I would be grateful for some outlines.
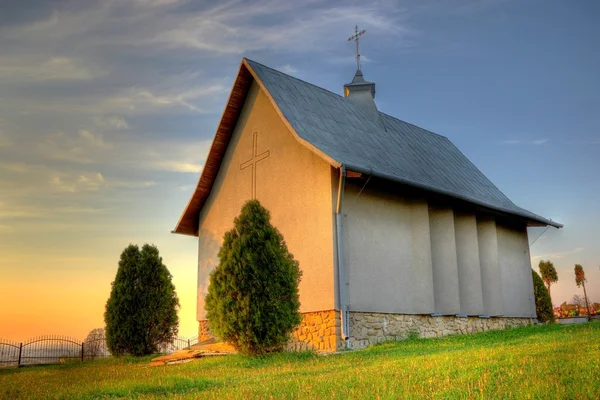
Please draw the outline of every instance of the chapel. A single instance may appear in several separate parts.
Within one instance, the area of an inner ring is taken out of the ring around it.
[[[216,267],[223,236],[248,199],[257,199],[271,212],[271,222],[280,231],[303,273],[299,289],[303,322],[294,333],[288,348],[324,351],[363,347],[383,340],[400,339],[416,334],[425,338],[531,324],[536,318],[527,227],[563,226],[517,206],[490,181],[447,138],[377,110],[375,84],[365,79],[360,67],[340,95],[245,58],[240,66],[196,188],[173,232],[198,237],[197,318],[199,322],[199,341],[211,335],[205,316],[204,301],[209,283],[209,273]]]

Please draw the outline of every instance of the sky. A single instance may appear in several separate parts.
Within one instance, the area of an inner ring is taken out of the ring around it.
[[[354,47],[346,41],[356,24],[368,31],[361,39],[362,68],[366,79],[377,83],[376,103],[381,111],[446,136],[517,205],[564,224],[564,229],[530,229],[532,266],[546,258],[554,262],[560,281],[551,287],[555,306],[583,292],[574,283],[573,265],[583,264],[588,278],[587,290],[591,300],[600,302],[600,95],[600,4],[596,1],[492,0],[336,1],[206,1],[176,0],[22,1],[2,0],[0,11],[0,337],[17,341],[44,334],[66,334],[82,340],[90,330],[103,326],[104,309],[122,250],[129,244],[155,243],[171,273],[180,299],[180,335],[195,336],[197,239],[171,233],[195,186],[242,57],[249,58],[340,94],[355,72]]]

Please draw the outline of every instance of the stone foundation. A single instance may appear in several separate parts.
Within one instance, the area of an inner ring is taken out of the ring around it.
[[[214,337],[208,326],[208,321],[206,320],[202,320],[204,321],[199,321],[198,338],[198,342],[201,342]]]
[[[341,348],[341,322],[339,312],[334,310],[327,311],[303,313],[303,318],[301,324],[292,332],[292,338],[286,348],[291,351],[313,350],[321,352],[334,352]]]
[[[497,317],[486,318],[472,317],[441,316],[398,314],[350,312],[350,338],[346,341],[341,341],[341,321],[339,311],[331,310],[317,312],[303,313],[302,323],[292,333],[292,337],[285,349],[291,351],[313,350],[320,352],[334,352],[345,348],[358,349],[387,340],[403,340],[413,335],[423,338],[430,338],[461,334],[468,334],[493,330],[500,330],[509,327],[523,326],[532,324],[535,320],[531,318],[519,318]],[[199,321],[198,342],[214,337],[208,327],[208,321]]]
[[[341,323],[338,311],[332,310],[326,311],[303,313],[302,323],[292,332],[292,337],[285,349],[292,351],[313,350],[321,352],[334,352],[341,348]],[[208,326],[208,321],[199,321],[198,340],[200,342],[213,337]]]
[[[373,344],[388,340],[403,340],[412,335],[417,335],[422,338],[428,338],[441,337],[450,335],[475,333],[490,330],[498,330],[511,327],[530,325],[535,320],[531,318],[516,318],[494,317],[489,318],[469,317],[443,316],[434,317],[427,315],[416,315],[373,313],[350,312],[350,337],[347,344],[349,348],[354,349],[363,348]]]

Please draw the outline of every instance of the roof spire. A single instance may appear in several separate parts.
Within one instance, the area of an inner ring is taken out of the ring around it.
[[[358,29],[358,25],[355,25],[355,33],[348,38],[348,42],[349,41],[355,40],[355,54],[357,65],[357,70],[360,71],[361,67],[360,62],[359,41],[359,36],[360,36],[366,33],[366,29],[362,29],[360,32]]]

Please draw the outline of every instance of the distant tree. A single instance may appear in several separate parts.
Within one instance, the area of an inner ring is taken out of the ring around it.
[[[548,260],[548,261],[541,260],[539,263],[539,267],[540,273],[542,279],[546,285],[551,298],[551,289],[550,291],[551,284],[557,282],[558,280],[557,272],[552,262]]]
[[[579,308],[585,308],[585,300],[583,296],[575,294],[572,298],[571,302]]]
[[[176,336],[178,331],[178,317],[179,301],[172,281],[172,276],[162,261],[157,248],[152,245],[145,244],[140,251],[138,245],[130,245],[122,252],[115,280],[112,284],[111,293],[106,305],[105,317],[107,345],[111,353],[116,356],[127,354],[138,356],[156,353],[161,345],[171,342]]]
[[[84,341],[84,357],[88,359],[94,359],[103,355],[105,351],[106,347],[106,343],[105,332],[104,328],[97,328],[90,331]]]
[[[554,322],[554,312],[549,292],[544,283],[542,279],[537,272],[532,269],[533,284],[537,318],[539,322]]]
[[[298,287],[301,275],[298,263],[289,251],[281,234],[270,222],[270,214],[257,200],[251,200],[244,205],[239,216],[234,221],[234,228],[225,233],[223,244],[219,252],[219,264],[211,274],[205,305],[210,328],[216,336],[230,343],[242,354],[258,355],[282,349],[289,339],[291,332],[301,321]]]
[[[585,284],[587,281],[583,267],[579,264],[576,264],[574,268],[575,277],[575,281],[577,286],[578,287],[582,286],[583,287],[585,303],[585,307],[587,311],[588,318],[589,318],[590,312],[588,299]]]

